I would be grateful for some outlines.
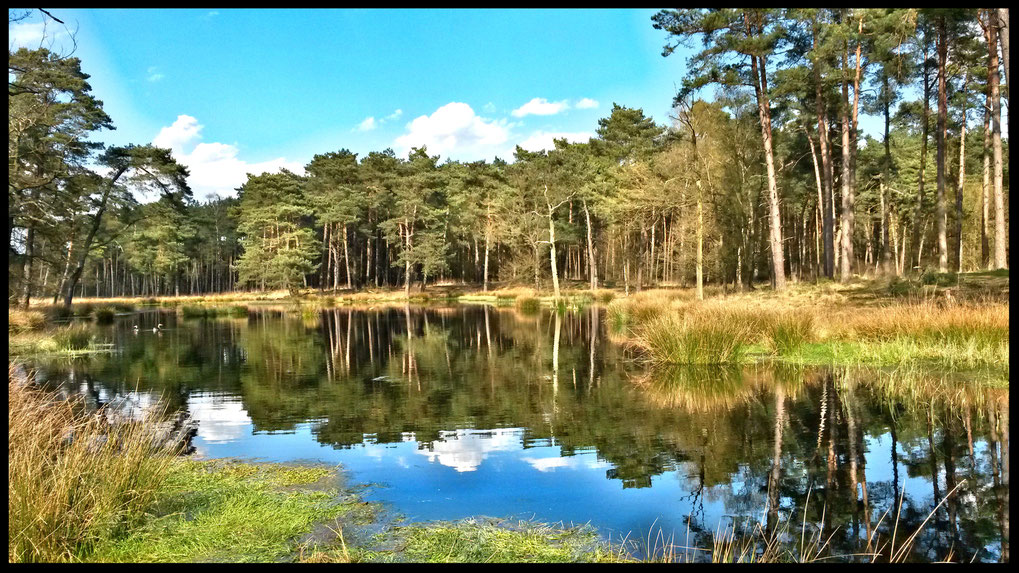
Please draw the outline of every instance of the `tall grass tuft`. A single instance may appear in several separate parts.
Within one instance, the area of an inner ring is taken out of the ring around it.
[[[744,362],[746,355],[749,332],[746,326],[736,322],[720,320],[707,313],[702,315],[691,315],[680,317],[674,314],[662,315],[641,324],[634,331],[634,345],[643,352],[651,363],[685,364],[732,364]]]
[[[95,319],[97,324],[113,324],[115,314],[113,309],[110,307],[101,307],[95,311]]]
[[[770,325],[770,339],[779,355],[789,354],[797,349],[803,344],[812,341],[815,335],[814,316],[809,313],[783,313],[772,321]]]
[[[40,329],[45,326],[47,319],[43,313],[36,311],[9,309],[9,333],[16,334]]]
[[[89,348],[93,341],[94,337],[92,330],[88,326],[81,324],[73,324],[66,327],[57,329],[52,336],[58,350],[81,350]]]
[[[168,473],[174,451],[155,446],[155,425],[147,418],[139,422],[110,423],[104,413],[88,413],[77,403],[57,398],[54,394],[32,387],[29,377],[17,365],[9,365],[9,562],[43,562],[76,561],[86,558],[97,545],[121,534],[150,507],[157,488]]]
[[[189,305],[184,305],[177,308],[183,318],[205,318],[209,313],[209,309],[201,306]]]
[[[526,296],[519,296],[516,300],[516,305],[519,311],[523,314],[536,314],[540,308],[540,301],[538,298]]]

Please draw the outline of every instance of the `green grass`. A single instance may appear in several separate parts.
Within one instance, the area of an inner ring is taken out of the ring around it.
[[[268,562],[294,559],[298,536],[310,531],[315,524],[349,510],[350,504],[338,503],[337,490],[325,482],[336,473],[333,468],[248,463],[220,460],[208,461],[178,460],[172,466],[165,483],[158,493],[149,518],[125,537],[98,548],[91,559],[97,561],[134,562]]]
[[[468,563],[518,562],[531,563],[607,562],[623,560],[617,551],[612,551],[600,541],[596,532],[590,527],[563,528],[525,521],[515,522],[472,518],[456,522],[435,522],[398,528],[396,534],[403,542],[403,558],[413,562]]]

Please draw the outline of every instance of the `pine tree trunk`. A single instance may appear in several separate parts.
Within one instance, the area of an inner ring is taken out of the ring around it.
[[[348,244],[348,231],[347,226],[345,223],[342,227],[342,233],[346,279],[346,286],[348,290],[352,290],[352,278]]]
[[[982,156],[983,168],[982,172],[981,219],[981,269],[990,269],[990,247],[989,240],[990,234],[989,230],[990,218],[990,173],[991,169],[990,154],[991,148],[990,105],[990,95],[988,91],[985,105]]]
[[[814,66],[816,113],[818,122],[818,138],[824,177],[823,198],[819,199],[819,204],[822,209],[823,222],[822,226],[824,271],[825,277],[834,278],[835,267],[834,246],[833,181],[833,171],[827,126],[827,116],[823,97],[820,65],[815,61]],[[814,48],[817,49],[817,41],[818,25],[814,27]]]
[[[948,270],[947,221],[947,211],[945,203],[945,182],[947,123],[947,80],[946,76],[947,54],[947,33],[945,19],[942,15],[938,21],[938,39],[937,43],[938,61],[938,106],[936,164],[937,172],[937,193],[936,218],[938,249],[938,266],[939,272],[944,273]]]
[[[920,162],[920,168],[918,176],[918,192],[916,205],[914,213],[912,244],[916,257],[911,260],[919,270],[921,266],[922,251],[921,247],[923,240],[921,233],[924,226],[922,215],[922,207],[923,203],[929,123],[929,105],[930,93],[929,68],[923,63],[923,96],[924,102]],[[927,59],[927,42],[925,36],[923,57],[925,63]]]
[[[991,98],[992,143],[993,159],[993,175],[995,214],[995,236],[994,265],[995,269],[1008,269],[1006,248],[1007,244],[1006,234],[1003,183],[1000,94],[999,87],[999,65],[997,45],[998,21],[996,10],[990,9],[989,40],[989,76],[988,80]]]
[[[852,273],[853,251],[852,241],[853,235],[853,222],[854,209],[851,185],[851,146],[847,68],[848,64],[848,42],[847,40],[842,54],[843,74],[841,111],[842,143],[841,188],[842,192],[841,235],[840,282],[847,282],[851,277]]]
[[[1010,85],[1008,82],[1009,60],[1009,12],[1007,8],[997,8],[997,17],[999,29],[998,33],[1001,46],[1002,58],[1004,66],[1006,85]]]
[[[966,101],[963,97],[962,108],[962,120],[960,128],[960,137],[959,160],[958,177],[956,195],[955,247],[954,251],[955,255],[955,272],[963,272],[963,243],[962,239],[964,214],[963,209],[963,197],[965,178],[965,150],[966,128]],[[964,72],[962,93],[966,93],[968,85],[968,74]]]
[[[770,231],[769,244],[772,255],[773,279],[775,291],[779,291],[785,288],[785,274],[780,211],[777,184],[777,176],[775,171],[772,147],[772,132],[770,118],[770,111],[767,93],[766,70],[766,60],[751,55],[752,71],[760,118],[768,181],[770,220]]]

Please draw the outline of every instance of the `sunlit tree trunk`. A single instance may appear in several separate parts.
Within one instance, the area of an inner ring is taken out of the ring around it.
[[[985,105],[984,122],[984,135],[982,151],[982,165],[981,226],[981,268],[990,269],[990,246],[989,242],[990,234],[989,226],[990,222],[990,190],[991,186],[990,179],[991,165],[990,158],[991,144],[990,109],[991,105],[989,92],[988,92]]]
[[[955,260],[954,270],[961,273],[963,269],[963,243],[962,239],[964,214],[963,209],[963,197],[965,178],[966,103],[966,98],[962,98],[962,121],[960,127],[960,138],[958,178],[956,192],[956,199],[955,244],[953,249]],[[962,90],[964,94],[968,86],[968,73],[964,72]]]
[[[947,223],[947,211],[945,202],[946,170],[947,116],[947,80],[946,76],[947,56],[947,34],[945,17],[941,16],[938,20],[938,38],[937,42],[938,62],[938,105],[936,162],[937,174],[937,192],[936,219],[938,250],[938,264],[939,272],[944,273],[948,271]]]
[[[841,122],[842,157],[841,174],[842,206],[840,231],[841,231],[840,281],[845,282],[851,278],[853,258],[853,228],[854,200],[851,184],[851,151],[849,95],[848,64],[848,39],[842,54],[843,79],[842,83]]]
[[[998,26],[997,11],[991,8],[988,43],[989,47],[989,76],[988,81],[991,97],[992,144],[993,158],[993,173],[995,216],[995,242],[994,263],[995,269],[1003,269],[1007,268],[1005,212],[1004,206],[1001,128],[1001,118],[999,80],[999,65],[997,43]]]
[[[918,176],[918,192],[916,206],[914,212],[912,246],[913,251],[916,255],[911,261],[918,269],[921,265],[924,221],[922,215],[922,209],[923,205],[929,121],[929,112],[930,87],[928,66],[923,63],[923,95],[924,105],[923,109],[920,163],[920,168]],[[923,59],[926,63],[928,52],[928,44],[925,36],[924,40]]]
[[[777,177],[774,165],[772,145],[772,134],[766,76],[766,61],[763,57],[751,56],[752,73],[761,123],[762,137],[768,181],[768,202],[770,214],[770,238],[769,243],[772,255],[773,278],[775,290],[783,290],[786,285],[780,211],[777,184]]]
[[[824,195],[819,201],[822,211],[823,223],[822,228],[824,249],[823,254],[825,276],[833,279],[835,270],[834,244],[833,181],[833,171],[827,126],[827,115],[823,97],[820,64],[818,60],[814,65],[815,91],[815,101],[818,124],[818,138],[824,178]],[[814,49],[817,49],[819,25],[815,24],[814,29],[813,41]]]

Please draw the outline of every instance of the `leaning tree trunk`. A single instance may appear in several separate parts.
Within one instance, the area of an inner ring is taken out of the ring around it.
[[[90,250],[94,239],[101,225],[102,217],[106,210],[109,197],[121,175],[127,170],[126,167],[121,167],[112,176],[103,194],[97,211],[93,218],[93,222],[91,227],[83,242],[81,255],[69,280],[64,300],[64,306],[69,309],[73,299],[74,291],[81,277]]]

